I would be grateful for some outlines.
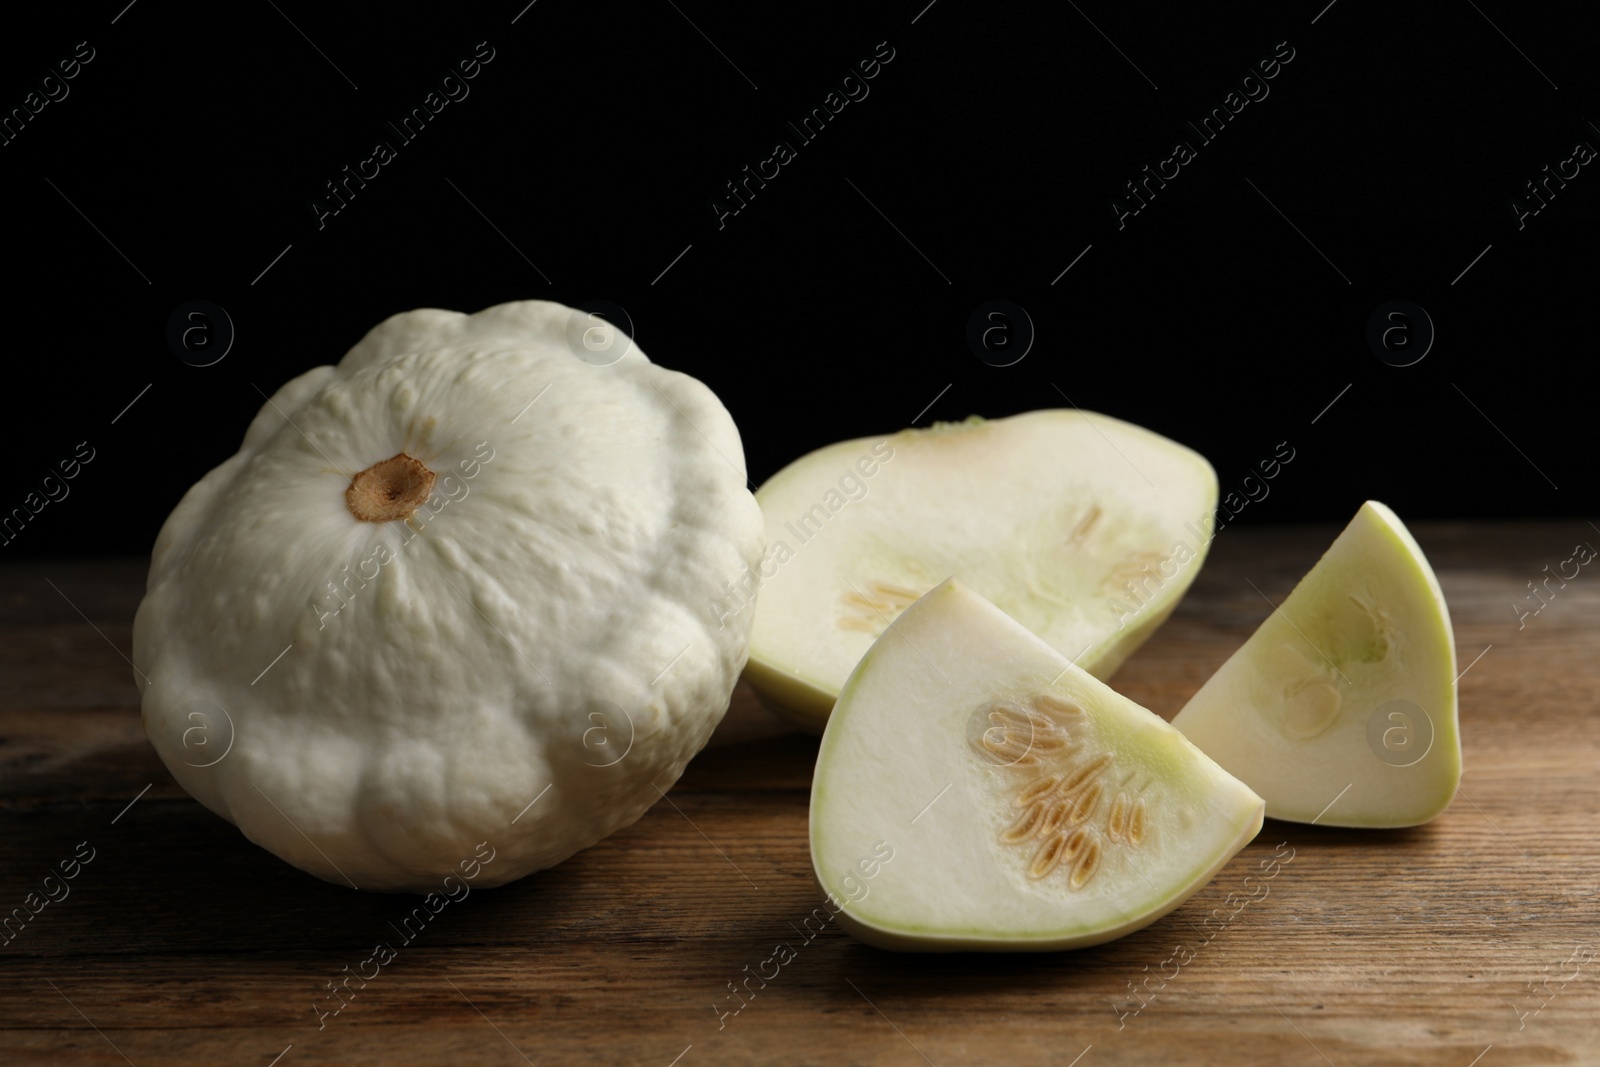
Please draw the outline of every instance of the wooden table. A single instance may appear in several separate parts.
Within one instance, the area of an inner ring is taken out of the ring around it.
[[[1453,806],[1429,827],[1364,833],[1273,822],[1208,888],[1156,925],[1101,948],[1038,956],[899,956],[862,946],[833,926],[806,944],[796,928],[820,900],[807,853],[807,795],[816,744],[769,717],[742,686],[722,727],[673,792],[635,825],[555,869],[452,905],[321,1030],[314,1005],[347,964],[353,971],[413,901],[326,885],[281,863],[179,791],[143,737],[127,656],[143,561],[10,563],[0,568],[0,908],[14,908],[85,841],[95,857],[0,953],[0,1060],[7,1064],[575,1064],[1065,1064],[1479,1065],[1600,1063],[1599,917],[1596,880],[1600,807],[1600,570],[1587,567],[1521,629],[1511,604],[1595,530],[1576,521],[1498,525],[1420,524],[1415,531],[1439,572],[1456,624],[1466,778]],[[1334,537],[1332,528],[1225,531],[1185,604],[1114,681],[1125,693],[1169,718],[1270,610],[1246,577],[1277,601]],[[1169,962],[1200,921],[1282,844],[1294,854],[1269,886],[1181,969]],[[786,940],[799,955],[737,1015],[718,1020],[734,983]]]

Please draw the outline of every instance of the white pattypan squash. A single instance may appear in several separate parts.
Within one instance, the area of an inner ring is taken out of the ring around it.
[[[634,821],[671,786],[722,716],[746,656],[751,613],[719,617],[714,595],[760,562],[763,517],[747,486],[740,435],[725,408],[699,380],[654,365],[635,347],[604,367],[575,354],[572,308],[529,300],[468,315],[426,308],[394,316],[373,330],[335,366],[319,366],[284,385],[252,421],[240,450],[190,489],[161,529],[133,635],[146,732],[180,785],[259,844],[315,876],[364,889],[438,891],[444,877],[471,869],[478,885],[496,885],[552,865]]]

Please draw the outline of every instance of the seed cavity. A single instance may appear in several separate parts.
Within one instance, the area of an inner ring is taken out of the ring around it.
[[[1036,880],[1049,874],[1059,864],[1066,849],[1068,840],[1064,835],[1056,834],[1049,837],[1036,851],[1028,868],[1028,876]]]
[[[1034,710],[997,706],[988,712],[988,721],[992,724],[982,733],[981,742],[984,749],[997,763],[1006,766],[1037,766],[1046,758],[1064,758],[1073,754],[1078,748],[1064,725],[1067,711],[1049,711],[1042,713]]]
[[[1140,579],[1154,578],[1157,588],[1169,580],[1169,576],[1161,575],[1159,566],[1166,558],[1160,552],[1151,550],[1140,550],[1124,556],[1110,568],[1100,584],[1102,590],[1122,590],[1130,584],[1136,585]]]
[[[1019,807],[1027,807],[1053,793],[1061,780],[1059,775],[1044,776],[1024,787],[1013,801],[1013,805]]]
[[[1144,799],[1119,791],[1112,803],[1105,830],[1107,838],[1114,843],[1124,843],[1137,847],[1144,839],[1146,831],[1146,808]]]
[[[1018,843],[1034,837],[1042,826],[1045,812],[1045,804],[1037,803],[1028,807],[1016,821],[1002,833],[1001,840],[1010,843]]]
[[[1104,752],[1090,760],[1064,779],[1059,791],[1064,795],[1070,795],[1099,776],[1110,766],[1114,759],[1111,753]]]
[[[1070,802],[1070,808],[1067,819],[1068,825],[1077,826],[1087,821],[1095,813],[1104,792],[1099,784],[1093,784],[1076,795]]]
[[[1372,599],[1363,598],[1354,594],[1348,594],[1349,599],[1363,616],[1363,640],[1357,642],[1352,651],[1352,657],[1361,663],[1376,663],[1387,657],[1390,649],[1388,613]]]
[[[1107,821],[1107,837],[1113,841],[1122,841],[1126,832],[1129,810],[1126,794],[1119,792],[1113,802]]]
[[[1091,532],[1102,516],[1103,512],[1098,504],[1091,504],[1069,533],[1066,543],[1072,545],[1082,544],[1089,536]]]
[[[1001,727],[994,727],[984,733],[984,744],[987,751],[1000,763],[1007,766],[1020,765],[1031,766],[1039,764],[1039,758],[1033,752],[1029,738],[1025,735],[1014,734]]]
[[[1101,863],[1102,849],[1097,839],[1089,838],[1078,853],[1073,867],[1069,875],[1069,886],[1075,890],[1080,889],[1091,880],[1098,871]]]
[[[1255,699],[1281,733],[1290,740],[1303,741],[1325,732],[1338,719],[1342,706],[1340,683],[1345,680],[1333,664],[1313,647],[1290,641],[1274,647],[1264,660],[1262,671],[1252,684]]]
[[[1083,708],[1050,694],[1040,694],[1033,699],[1032,708],[1050,718],[1058,725],[1064,727],[1077,726],[1083,723],[1085,715]]]
[[[1045,835],[1053,833],[1067,820],[1071,806],[1067,803],[1058,801],[1047,806],[1044,817],[1040,820],[1039,833]]]
[[[878,636],[908,607],[923,595],[907,587],[880,581],[866,582],[866,594],[852,590],[842,595],[841,600],[848,610],[837,619],[837,625],[842,629]]]
[[[1339,692],[1332,684],[1321,680],[1310,680],[1303,685],[1288,698],[1280,728],[1285,736],[1293,740],[1304,740],[1319,735],[1331,726],[1338,716],[1342,703]]]
[[[1120,775],[1121,785],[1109,776],[1117,762],[1113,752],[1092,750],[1089,719],[1083,707],[1053,694],[1039,694],[1024,703],[997,704],[987,710],[988,728],[973,738],[977,750],[991,761],[1016,772],[1022,779],[1009,804],[1019,814],[998,834],[1001,843],[1020,847],[1034,841],[1026,875],[1036,881],[1058,873],[1070,889],[1079,890],[1090,884],[1103,865],[1107,846],[1126,851],[1140,848],[1148,836],[1148,801],[1142,787],[1128,788],[1135,774]]]

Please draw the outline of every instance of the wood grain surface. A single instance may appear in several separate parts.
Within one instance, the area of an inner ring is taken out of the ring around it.
[[[1575,521],[1492,525],[1420,524],[1415,530],[1440,575],[1456,625],[1465,779],[1452,808],[1426,828],[1372,833],[1268,822],[1258,839],[1181,909],[1145,930],[1099,948],[1043,955],[902,956],[865,947],[831,925],[807,941],[800,924],[821,902],[808,857],[806,806],[816,744],[767,715],[742,685],[723,725],[677,786],[636,824],[557,868],[447,906],[333,1017],[327,986],[388,939],[415,899],[350,891],[303,875],[261,850],[177,788],[143,736],[129,663],[131,619],[143,586],[143,561],[51,561],[0,566],[0,911],[22,906],[60,862],[93,851],[62,899],[46,904],[0,952],[0,1063],[23,1064],[642,1064],[1075,1064],[1469,1065],[1600,1064],[1600,786],[1600,571],[1587,566],[1522,626],[1512,605],[1597,529]],[[1178,613],[1113,679],[1117,688],[1168,718],[1272,609],[1338,531],[1318,528],[1226,530]],[[1200,948],[1198,928],[1266,857],[1289,854],[1263,896],[1236,912]],[[734,1015],[730,987],[752,974],[785,941],[796,956]]]

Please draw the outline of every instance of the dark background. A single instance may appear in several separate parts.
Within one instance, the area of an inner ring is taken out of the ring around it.
[[[1600,168],[1590,164],[1520,230],[1509,201],[1582,139],[1600,147],[1591,23],[1579,5],[1301,3],[1244,5],[980,4],[964,1],[768,6],[690,0],[579,4],[570,0],[330,11],[295,0],[222,5],[116,0],[11,17],[0,47],[0,109],[19,107],[40,78],[87,40],[96,56],[0,153],[8,274],[11,449],[0,483],[0,510],[10,511],[82,440],[96,457],[4,550],[14,555],[144,552],[185,488],[235,449],[264,392],[342,352],[388,314],[424,305],[468,311],[522,297],[620,304],[652,359],[706,380],[739,420],[754,482],[826,442],[934,421],[1074,404],[1139,422],[1205,453],[1228,491],[1284,440],[1297,456],[1239,522],[1343,521],[1369,496],[1412,518],[1591,514],[1594,239]],[[1424,306],[1438,331],[1426,359],[1405,368],[1382,362],[1365,341],[1369,314],[1397,297]],[[237,333],[227,357],[208,367],[186,365],[166,343],[168,316],[191,298],[225,307]],[[966,343],[968,316],[996,297],[1026,308],[1037,337],[1021,363],[989,366]],[[801,144],[784,123],[821,104],[839,76],[886,40],[895,56],[812,144]],[[1186,129],[1283,40],[1295,57],[1210,145]],[[482,40],[495,56],[411,145],[383,127],[415,105]],[[1120,231],[1108,201],[1184,137],[1199,156]],[[308,202],[383,137],[398,156],[320,230]],[[720,229],[708,201],[784,138],[798,157]]]

